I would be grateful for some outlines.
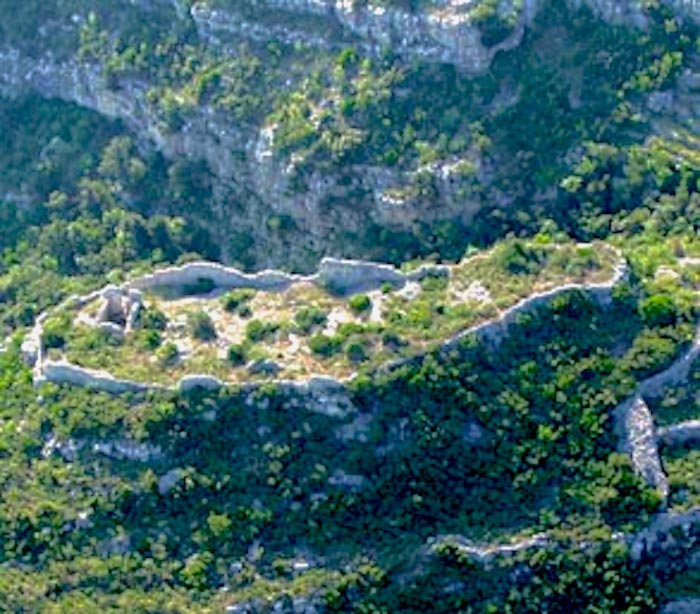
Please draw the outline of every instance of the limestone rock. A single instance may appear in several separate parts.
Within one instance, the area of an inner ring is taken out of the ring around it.
[[[681,446],[687,443],[700,441],[700,420],[693,420],[659,428],[657,431],[658,438],[665,446]]]
[[[321,284],[340,294],[349,294],[376,289],[384,283],[389,283],[402,286],[405,282],[405,276],[390,265],[373,263],[355,260],[330,258],[324,258],[320,264],[317,277]]]
[[[635,535],[631,546],[630,553],[634,561],[659,559],[660,555],[665,552],[680,553],[692,553],[700,544],[700,509],[694,509],[683,513],[662,513],[657,515],[649,526]]]
[[[660,614],[698,614],[700,611],[700,598],[689,598],[687,599],[675,600],[664,605],[660,611]]]
[[[661,464],[652,414],[641,396],[637,395],[618,407],[614,413],[615,427],[619,437],[621,451],[630,455],[633,467],[636,473],[642,477],[647,484],[656,488],[666,501],[669,491],[669,483]]]
[[[99,371],[83,368],[65,361],[45,361],[42,365],[40,375],[42,380],[57,383],[65,383],[83,387],[101,390],[105,392],[116,394],[127,392],[143,392],[153,388],[159,388],[159,386],[134,381],[117,379],[107,372]]]
[[[170,490],[172,490],[182,478],[184,474],[183,470],[179,468],[175,468],[170,470],[158,479],[157,486],[157,490],[160,495],[163,496],[167,495]]]

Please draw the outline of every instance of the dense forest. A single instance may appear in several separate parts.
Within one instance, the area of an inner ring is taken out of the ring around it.
[[[696,435],[675,446],[662,430],[700,420],[700,359],[690,360],[684,377],[649,395],[655,376],[695,355],[700,317],[700,144],[697,134],[700,81],[700,25],[670,1],[631,2],[611,17],[597,2],[475,2],[363,0],[341,8],[334,2],[188,0],[0,2],[0,612],[277,612],[654,613],[700,609],[699,561],[700,457]],[[404,289],[386,283],[377,291],[295,297],[290,304],[241,288],[219,296],[210,278],[185,289],[183,302],[204,306],[182,318],[150,307],[142,309],[131,337],[119,338],[110,327],[87,331],[55,308],[69,297],[117,286],[164,267],[208,259],[253,273],[271,267],[304,275],[317,270],[324,256],[389,262],[406,276],[422,267],[448,267],[452,278],[428,277]],[[170,373],[237,374],[238,383],[215,388],[163,386],[118,394],[42,379],[25,343],[43,316],[41,347],[76,364],[166,384]],[[252,370],[270,363],[275,344],[291,339],[306,362],[351,375],[318,402],[273,373]],[[620,254],[626,272],[602,302],[582,282],[514,319],[497,342],[462,329],[497,319],[530,296],[611,269],[610,254]],[[619,410],[635,397],[648,409],[667,492],[651,482],[621,443]],[[222,312],[244,335],[207,362],[195,363],[177,335],[184,330],[215,355],[223,335]],[[691,519],[661,546],[637,552],[646,527],[684,514]]]

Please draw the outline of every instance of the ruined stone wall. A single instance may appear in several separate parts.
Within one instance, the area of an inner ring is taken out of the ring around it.
[[[200,261],[163,269],[127,282],[127,287],[142,290],[164,287],[180,288],[193,285],[203,279],[210,279],[217,288],[250,288],[263,291],[283,291],[293,283],[306,282],[317,283],[322,286],[344,294],[379,289],[383,283],[402,285],[408,281],[415,281],[431,275],[445,275],[450,271],[447,267],[426,265],[413,272],[405,274],[391,265],[348,259],[324,258],[321,262],[317,273],[310,276],[294,275],[275,270],[267,270],[252,274],[245,273],[238,269],[211,262]]]

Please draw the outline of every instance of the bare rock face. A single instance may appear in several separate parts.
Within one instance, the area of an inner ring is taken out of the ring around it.
[[[177,484],[182,478],[184,474],[183,470],[179,468],[175,468],[170,470],[159,478],[157,484],[157,490],[160,495],[163,496],[167,495]]]
[[[355,2],[351,0],[256,0],[252,4],[262,16],[271,11],[283,17],[284,13],[301,16],[318,23],[319,28],[304,30],[292,20],[286,21],[282,18],[269,25],[251,19],[251,11],[229,9],[230,12],[213,10],[202,2],[195,3],[190,12],[203,38],[214,41],[223,40],[226,33],[242,35],[255,39],[267,40],[273,34],[288,43],[301,42],[329,49],[340,47],[353,39],[364,51],[378,55],[387,47],[406,59],[455,64],[466,71],[477,73],[485,71],[498,51],[518,46],[522,38],[525,22],[531,13],[517,8],[515,3],[501,3],[503,17],[511,16],[513,22],[512,33],[491,48],[482,42],[482,34],[473,17],[474,3],[455,0],[444,0],[420,10],[410,11],[374,2]],[[326,29],[333,29],[333,36],[327,37],[322,34]]]
[[[654,560],[663,554],[686,560],[690,562],[700,546],[700,509],[695,509],[684,513],[666,513],[658,514],[650,525],[635,536],[630,551],[633,560],[638,561],[647,559]]]
[[[657,433],[660,442],[667,446],[682,446],[691,442],[700,442],[700,420],[692,420],[664,427],[658,429]]]
[[[627,402],[619,406],[615,411],[616,429],[620,438],[620,445],[621,451],[630,455],[635,472],[641,476],[647,484],[656,488],[666,501],[669,491],[669,483],[661,464],[652,414],[641,396],[637,395]]]
[[[214,176],[211,210],[196,220],[222,248],[223,259],[234,260],[235,255],[229,247],[232,233],[247,234],[254,239],[249,251],[257,266],[282,266],[299,270],[310,270],[310,260],[320,255],[343,253],[343,236],[359,236],[372,224],[409,233],[416,224],[453,220],[467,224],[486,202],[477,186],[460,176],[460,168],[465,165],[473,169],[477,182],[488,183],[489,168],[479,152],[466,152],[463,159],[440,160],[415,171],[368,165],[352,165],[342,175],[305,169],[303,190],[292,189],[297,169],[294,160],[274,154],[273,145],[275,125],[246,126],[209,105],[202,105],[189,113],[181,129],[170,131],[146,96],[151,84],[137,79],[120,79],[119,89],[113,89],[97,65],[58,58],[48,52],[31,58],[12,48],[0,47],[0,96],[17,96],[30,91],[76,103],[112,118],[119,118],[137,135],[143,146],[156,148],[168,159],[186,158],[206,161]],[[478,2],[458,0],[439,0],[412,12],[375,1],[357,2],[350,0],[259,0],[243,3],[231,2],[226,11],[211,8],[206,2],[140,0],[132,4],[144,11],[159,3],[172,5],[178,18],[192,20],[204,45],[235,48],[243,39],[264,42],[275,39],[333,51],[353,46],[370,55],[382,55],[387,49],[409,61],[452,63],[463,72],[477,74],[488,70],[496,53],[519,46],[528,24],[548,5],[542,0],[504,0],[498,3],[499,17],[511,24],[512,31],[500,42],[489,47],[473,15]],[[641,0],[566,0],[572,9],[585,2],[605,21],[645,27]],[[429,174],[436,190],[436,198],[423,198],[412,194],[410,187],[418,172]],[[274,216],[292,220],[292,229],[284,237],[266,224]],[[700,10],[686,0],[668,0],[676,9],[700,20]],[[351,194],[360,194],[361,206],[342,206]],[[232,210],[230,202],[236,202],[241,208]],[[340,204],[329,208],[329,200]]]
[[[697,614],[700,610],[700,599],[691,599],[676,600],[668,603],[662,607],[661,614]]]

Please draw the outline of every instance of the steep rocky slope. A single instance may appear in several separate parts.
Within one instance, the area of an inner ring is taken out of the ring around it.
[[[171,160],[203,160],[203,180],[212,185],[195,210],[182,211],[212,234],[226,260],[256,266],[284,264],[309,271],[320,254],[403,258],[416,238],[421,251],[459,249],[480,239],[482,227],[494,222],[518,228],[524,212],[558,207],[557,184],[584,138],[600,138],[609,125],[603,116],[619,111],[619,101],[600,95],[607,87],[612,95],[643,66],[647,51],[640,39],[652,26],[652,16],[633,2],[554,5],[550,3],[427,3],[412,11],[400,7],[328,2],[182,3],[140,3],[123,7],[118,18],[95,6],[97,17],[88,18],[86,4],[62,5],[38,28],[38,44],[27,47],[9,40],[0,46],[0,92],[13,98],[32,90],[45,97],[58,97],[122,120],[144,150],[155,149]],[[645,94],[623,89],[628,114],[634,114],[635,129],[619,127],[620,137],[640,139],[652,132]],[[174,63],[169,75],[155,69],[159,45],[173,45],[168,40],[179,40],[172,49],[204,70],[185,71]],[[593,95],[587,89],[588,72],[610,81]],[[676,66],[652,83],[651,88],[671,86]],[[377,249],[377,239],[394,234],[395,247]],[[656,98],[650,107],[665,115],[664,98]],[[535,101],[541,105],[531,126],[528,117]],[[551,138],[543,140],[542,129],[550,122]],[[513,127],[523,131],[523,139],[513,138]],[[622,26],[610,31],[602,19]],[[153,26],[138,26],[143,16]],[[494,36],[504,40],[487,45]]]

